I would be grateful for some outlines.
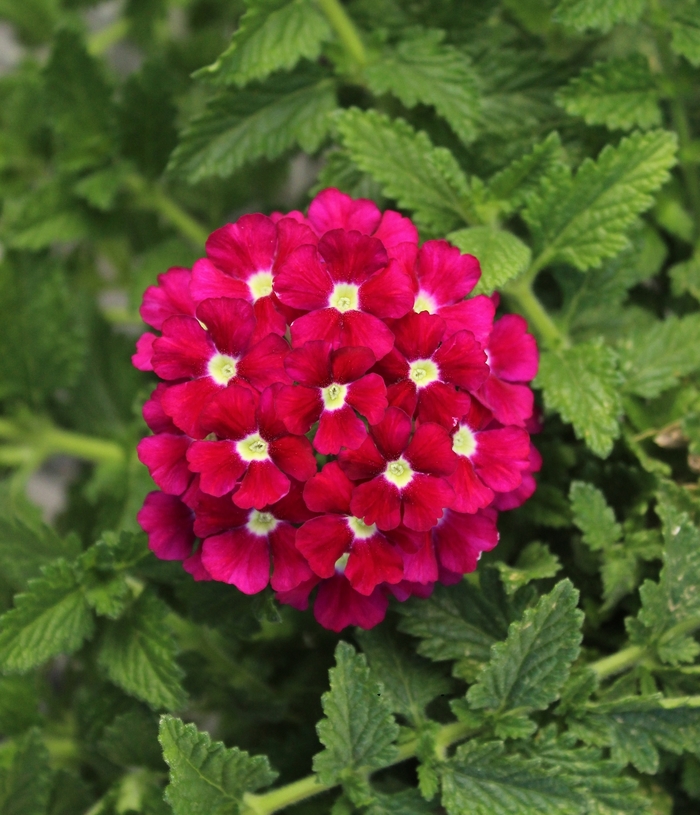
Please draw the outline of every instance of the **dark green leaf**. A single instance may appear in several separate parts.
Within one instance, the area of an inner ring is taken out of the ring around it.
[[[622,535],[621,527],[616,521],[613,511],[608,505],[602,492],[592,485],[574,480],[571,485],[569,496],[574,517],[574,522],[582,532],[584,542],[594,551],[604,550],[618,542]]]
[[[554,577],[561,569],[561,564],[558,557],[552,554],[547,545],[540,542],[532,542],[521,551],[514,566],[510,566],[501,562],[495,564],[501,576],[506,592],[510,595],[514,594],[518,589],[534,580]]]
[[[561,0],[555,10],[555,20],[569,26],[579,29],[593,28],[608,31],[611,27],[620,22],[634,23],[639,18],[646,4],[646,0]]]
[[[0,812],[4,815],[45,815],[48,806],[51,783],[48,752],[37,729],[32,729],[18,742],[12,762],[8,768],[0,768]]]

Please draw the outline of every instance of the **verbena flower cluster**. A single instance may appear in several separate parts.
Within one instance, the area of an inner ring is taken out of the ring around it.
[[[369,628],[383,619],[391,595],[402,601],[413,595],[428,597],[437,581],[450,584],[475,569],[480,554],[498,543],[497,511],[517,507],[533,493],[540,460],[527,432],[534,429],[533,394],[527,384],[537,373],[538,351],[522,317],[509,314],[494,321],[498,298],[479,295],[466,299],[481,276],[477,259],[438,239],[418,245],[418,232],[410,220],[393,211],[380,212],[374,203],[327,188],[314,199],[307,214],[246,215],[214,232],[193,269],[172,268],[144,293],[142,319],[161,334],[146,333],[139,339],[133,364],[163,379],[144,406],[144,417],[153,434],[140,442],[137,452],[160,490],[149,494],[138,516],[153,552],[161,559],[180,560],[194,579],[224,581],[251,595],[271,585],[279,601],[303,610],[315,588],[314,613],[319,623],[337,632],[349,624]]]

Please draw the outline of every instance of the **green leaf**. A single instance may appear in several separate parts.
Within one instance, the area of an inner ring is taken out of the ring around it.
[[[155,715],[139,707],[123,714],[117,715],[112,723],[105,728],[98,744],[99,751],[115,764],[125,767],[145,766],[158,771],[163,770],[163,760],[158,743],[158,721]]]
[[[580,30],[592,28],[606,32],[616,24],[622,22],[633,23],[637,21],[642,13],[646,4],[646,0],[561,0],[554,12],[554,19],[563,24]]]
[[[312,0],[247,0],[248,9],[242,18],[229,47],[214,64],[200,70],[196,75],[202,78],[210,78],[218,83],[242,86],[253,80],[261,80],[278,70],[292,70],[301,59],[315,61],[320,54],[322,44],[331,38],[332,33],[325,16]]]
[[[374,801],[367,811],[367,815],[427,815],[436,811],[435,805],[425,801],[419,792],[413,789],[410,789],[389,795],[377,794]]]
[[[79,649],[85,639],[92,636],[94,629],[94,620],[89,606],[76,578],[73,568],[62,558],[42,568],[42,577],[31,580],[25,593],[18,595],[15,600],[15,608],[0,617],[0,670],[13,673],[24,673],[59,654],[69,654]]]
[[[39,704],[39,697],[36,683],[19,676],[5,676],[0,678],[0,732],[6,737],[20,734],[32,726],[40,723]]]
[[[443,43],[444,32],[437,30],[415,31],[395,47],[387,49],[379,60],[367,66],[365,72],[370,90],[376,94],[392,93],[409,109],[420,103],[434,106],[438,114],[444,118],[463,142],[468,144],[476,138],[479,112],[479,97],[476,79],[468,57],[456,48]]]
[[[686,292],[692,295],[696,300],[700,301],[700,255],[694,255],[689,260],[675,264],[668,271],[672,286],[672,291],[675,296],[679,296]]]
[[[353,647],[341,641],[335,650],[336,666],[330,670],[330,690],[321,697],[325,717],[317,726],[318,737],[326,749],[314,756],[313,768],[322,783],[330,785],[353,772],[367,773],[393,761],[399,755],[395,743],[399,730],[392,714],[389,702],[384,696],[380,685],[371,677],[364,655],[356,653]]]
[[[353,108],[342,113],[337,120],[337,127],[348,153],[357,166],[380,183],[385,194],[396,200],[401,207],[412,211],[417,224],[432,234],[442,234],[465,219],[470,195],[469,183],[454,157],[446,148],[434,147],[425,132],[417,132],[401,119],[393,120],[372,110],[364,112]]]
[[[540,542],[532,542],[521,551],[514,566],[510,566],[501,562],[494,564],[499,572],[506,591],[510,596],[520,588],[533,580],[550,578],[555,576],[561,569],[561,564],[558,557],[552,554],[548,546]]]
[[[548,594],[541,597],[535,608],[526,610],[522,620],[511,624],[506,641],[492,646],[490,661],[481,672],[476,683],[470,687],[467,698],[472,708],[499,710],[513,708],[544,709],[559,697],[559,693],[569,674],[570,666],[579,653],[583,613],[576,608],[579,594],[569,580],[563,580]]]
[[[581,270],[600,265],[603,259],[616,255],[629,244],[625,233],[640,213],[649,208],[653,202],[652,193],[659,189],[669,176],[669,170],[676,162],[676,135],[667,131],[657,130],[644,133],[636,133],[622,140],[616,148],[609,144],[602,150],[597,160],[585,159],[574,178],[561,171],[556,179],[546,179],[540,197],[531,199],[524,216],[530,225],[539,253],[550,262],[557,260],[569,263]]]
[[[57,35],[52,53],[46,68],[46,88],[57,142],[59,163],[67,170],[74,171],[96,166],[102,163],[113,154],[115,147],[113,136],[115,132],[114,112],[111,100],[111,90],[103,76],[101,63],[89,55],[80,36],[72,30],[63,30]]]
[[[427,662],[417,656],[394,637],[383,627],[377,627],[369,631],[364,631],[356,635],[364,653],[368,658],[372,675],[383,684],[385,697],[393,712],[402,714],[415,726],[425,720],[425,707],[435,698],[448,692],[452,684],[448,679]]]
[[[317,150],[328,132],[330,123],[329,114],[336,106],[335,81],[323,71],[310,66],[294,74],[275,77],[263,84],[239,91],[226,91],[213,99],[204,114],[195,119],[183,132],[180,143],[172,155],[169,170],[185,175],[192,184],[211,176],[227,177],[246,163],[262,158],[275,159],[296,144],[308,153]]]
[[[459,747],[453,759],[445,764],[442,773],[442,801],[449,815],[514,815],[528,815],[541,812],[555,815],[581,815],[584,811],[580,795],[559,777],[555,769],[543,767],[537,759],[526,759],[519,756],[506,754],[502,742],[481,743],[473,741]]]
[[[231,815],[238,813],[245,793],[254,791],[273,783],[277,776],[264,756],[250,756],[248,752],[235,748],[227,749],[222,742],[212,742],[208,734],[200,731],[192,724],[186,724],[179,719],[163,715],[160,726],[160,741],[165,759],[170,768],[169,783],[164,796],[176,815]]]
[[[545,406],[560,413],[563,419],[573,425],[576,436],[585,440],[588,447],[599,456],[605,457],[611,452],[613,440],[619,436],[618,418],[623,411],[619,389],[621,378],[617,370],[615,353],[600,341],[591,341],[555,352],[544,352],[541,357],[539,371],[535,384],[543,389]]]
[[[695,67],[700,66],[700,9],[693,5],[686,5],[682,8],[679,3],[679,8],[673,8],[673,19],[670,26],[672,35],[671,46],[674,52],[684,57]]]
[[[155,709],[176,709],[182,706],[186,697],[181,684],[182,672],[175,660],[176,650],[174,641],[165,623],[168,607],[153,594],[145,591],[126,615],[106,628],[97,659],[111,681],[129,694],[144,701]]]
[[[700,314],[691,314],[679,319],[672,315],[663,321],[656,322],[651,329],[637,330],[619,344],[618,348],[621,369],[626,378],[624,388],[628,392],[651,399],[677,384],[679,379],[700,369],[698,350],[700,343]]]
[[[125,189],[130,172],[129,167],[123,164],[116,165],[91,173],[80,180],[74,187],[74,192],[92,206],[101,211],[109,211],[114,207],[118,194]]]
[[[571,485],[569,496],[574,518],[574,522],[583,534],[583,540],[592,551],[599,551],[608,548],[617,543],[622,538],[622,529],[616,521],[613,511],[608,505],[602,492],[592,485],[584,482],[574,481]]]
[[[5,815],[45,815],[48,806],[51,783],[48,752],[37,729],[32,729],[18,742],[12,762],[8,768],[0,768],[0,811]]]
[[[624,58],[607,60],[583,70],[579,76],[571,80],[556,96],[557,103],[571,115],[583,117],[588,125],[604,125],[611,129],[631,130],[635,127],[647,129],[661,125],[662,116],[659,104],[660,95],[646,58],[638,54]]]
[[[476,256],[480,263],[482,275],[473,293],[489,295],[509,281],[518,277],[528,268],[531,260],[531,249],[510,232],[487,226],[479,226],[452,232],[446,237],[463,252]]]
[[[328,187],[334,187],[356,198],[360,197],[372,199],[379,202],[383,199],[380,186],[376,181],[367,174],[363,172],[354,164],[346,150],[333,148],[324,156],[324,164],[317,177],[316,183],[308,193],[314,195]]]

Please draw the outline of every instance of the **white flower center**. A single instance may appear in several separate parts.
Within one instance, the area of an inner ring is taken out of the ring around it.
[[[209,360],[208,367],[208,372],[211,377],[217,384],[225,386],[236,375],[237,365],[236,359],[226,354],[217,353]]]
[[[440,374],[437,365],[431,359],[415,360],[410,365],[409,374],[409,378],[415,383],[418,388],[424,387],[433,382],[439,379]]]
[[[260,461],[268,460],[268,443],[257,433],[253,433],[236,443],[236,448],[239,455],[245,462]]]
[[[253,510],[246,525],[249,530],[254,534],[261,536],[266,536],[276,528],[279,522],[271,513]]]
[[[454,433],[452,448],[455,453],[461,456],[470,457],[475,452],[477,445],[476,437],[467,425],[461,425],[455,434]]]
[[[251,276],[248,280],[248,285],[252,295],[254,302],[265,296],[269,296],[273,290],[273,279],[270,271],[260,271]]]
[[[433,298],[421,290],[420,290],[415,300],[413,309],[415,313],[419,313],[424,311],[433,314],[437,311],[437,307]]]
[[[389,462],[384,473],[385,478],[391,483],[400,488],[407,486],[413,478],[413,471],[409,463],[402,457],[394,461]]]
[[[359,305],[359,288],[356,284],[340,283],[335,285],[334,289],[329,298],[329,306],[335,308],[342,313],[351,310],[357,310]]]
[[[355,538],[361,539],[362,540],[370,538],[375,535],[377,529],[376,524],[366,525],[362,519],[355,517],[347,517],[347,523]]]
[[[335,383],[334,383],[329,386],[322,389],[321,393],[325,409],[331,411],[341,408],[345,403],[345,399],[347,391],[347,386]]]

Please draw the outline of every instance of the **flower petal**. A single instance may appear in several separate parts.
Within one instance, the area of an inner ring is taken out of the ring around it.
[[[253,534],[245,526],[206,539],[202,545],[202,564],[215,580],[234,585],[245,594],[254,594],[263,590],[269,584],[270,565],[269,543],[267,537]]]
[[[455,472],[446,479],[454,491],[454,498],[451,504],[452,508],[461,513],[473,513],[482,508],[488,506],[493,499],[494,495],[493,491],[483,483],[476,473],[473,464],[468,458],[460,456]]]
[[[248,350],[255,327],[255,319],[252,305],[245,300],[221,297],[202,301],[197,308],[197,318],[203,322],[218,351],[234,357],[240,357]]]
[[[246,469],[246,465],[237,453],[235,443],[228,441],[196,441],[189,447],[187,454],[190,470],[201,474],[200,481],[200,487],[202,491],[214,496],[221,496],[233,490]]]
[[[296,319],[291,325],[291,338],[293,348],[297,348],[310,341],[321,340],[329,343],[335,347],[340,343],[341,327],[341,315],[335,308],[321,308]]]
[[[202,413],[201,423],[207,432],[213,432],[221,439],[229,439],[238,440],[252,433],[257,428],[256,411],[259,399],[253,391],[240,385],[235,384],[220,390],[208,403]]]
[[[460,250],[443,240],[430,240],[423,244],[419,253],[417,271],[420,288],[433,298],[438,306],[454,304],[465,297],[475,286],[481,275],[479,262],[473,255],[461,254]]]
[[[336,455],[343,447],[353,450],[359,448],[367,437],[367,430],[363,422],[357,416],[354,411],[349,405],[345,404],[339,409],[332,411],[324,410],[321,415],[318,428],[313,441],[314,448],[323,455]]]
[[[355,481],[373,478],[384,470],[386,466],[386,460],[378,450],[372,438],[367,438],[357,450],[341,450],[338,456],[338,463],[347,477]]]
[[[294,386],[284,386],[279,390],[276,401],[276,407],[283,422],[289,432],[297,434],[305,434],[319,417],[323,409],[323,402],[318,388],[313,388],[298,385]]]
[[[276,591],[290,591],[314,575],[307,562],[296,546],[295,541],[297,529],[287,523],[281,523],[270,533],[269,538],[272,552],[273,572],[271,579],[271,586]]]
[[[265,215],[256,213],[244,215],[236,221],[214,231],[209,237],[206,243],[207,255],[219,269],[235,277],[244,279],[254,272],[261,270],[271,270],[277,243],[277,230],[273,221]]]
[[[234,298],[246,300],[251,300],[251,293],[247,284],[243,280],[237,279],[222,271],[207,258],[203,258],[196,261],[193,267],[190,289],[193,299],[198,303],[210,298]]]
[[[373,373],[362,377],[349,385],[345,401],[367,419],[370,424],[377,424],[383,417],[388,405],[387,390],[383,380],[378,374]]]
[[[298,435],[286,435],[271,442],[269,448],[270,457],[280,470],[300,482],[305,482],[317,473],[317,465],[311,444],[306,437]]]
[[[321,582],[314,606],[314,614],[318,623],[328,629],[338,632],[350,625],[355,625],[365,629],[373,628],[384,619],[388,605],[388,599],[379,586],[367,597],[355,591],[343,575],[335,575],[330,580]]]
[[[431,358],[436,351],[445,333],[445,323],[441,317],[423,311],[419,313],[410,312],[393,326],[396,347],[408,361]]]
[[[203,429],[200,419],[205,408],[214,395],[222,390],[209,376],[170,386],[163,394],[161,401],[164,411],[170,416],[177,427],[192,438],[202,438],[210,431]]]
[[[412,423],[410,417],[403,411],[394,407],[389,407],[380,422],[370,426],[370,432],[382,456],[387,460],[394,460],[399,458],[408,445],[412,429]]]
[[[363,346],[371,349],[377,359],[380,359],[390,351],[394,344],[394,335],[384,322],[370,314],[359,311],[348,311],[343,314],[340,323],[340,329],[339,346]]]
[[[322,263],[316,247],[309,245],[302,245],[289,254],[274,279],[274,290],[281,302],[289,306],[307,311],[323,308],[327,305],[333,286],[330,275]]]
[[[458,461],[458,457],[452,449],[452,439],[445,428],[435,423],[423,423],[418,426],[405,452],[405,456],[415,470],[437,476],[447,476],[455,471]]]
[[[296,539],[296,546],[308,562],[311,569],[321,577],[328,578],[335,574],[335,562],[349,549],[353,536],[344,517],[336,515],[326,515],[310,520],[297,530]]]
[[[479,295],[470,299],[461,301],[456,304],[439,308],[437,313],[445,321],[446,327],[445,337],[449,337],[461,330],[469,330],[481,345],[485,348],[492,329],[495,312],[495,306],[491,298],[484,295]]]
[[[381,220],[381,214],[375,203],[367,199],[354,199],[334,188],[329,188],[320,192],[310,204],[308,218],[315,231],[320,235],[334,229],[357,230],[366,235],[371,235],[378,226]]]
[[[332,381],[342,384],[353,382],[363,376],[375,363],[376,359],[372,351],[366,347],[359,347],[347,346],[331,352],[330,357],[331,361]]]
[[[326,464],[321,471],[314,476],[305,484],[303,494],[306,505],[315,512],[349,514],[350,510],[350,502],[354,485],[341,469],[337,461],[333,461]]]
[[[387,265],[388,257],[385,249],[380,241],[356,231],[347,231],[343,229],[335,229],[325,233],[318,243],[318,252],[326,262],[326,267],[334,283],[348,283],[360,285],[376,272]]]
[[[527,333],[527,323],[520,315],[509,314],[502,317],[495,322],[488,345],[490,366],[495,375],[504,380],[511,382],[528,382],[536,376],[538,368],[538,354],[537,347],[534,337]]]
[[[275,334],[270,334],[251,348],[246,355],[238,364],[238,375],[249,382],[255,388],[260,391],[275,383],[290,384],[290,379],[284,368],[284,361],[289,349],[287,342],[281,337]]]
[[[143,530],[147,533],[149,549],[161,560],[182,560],[190,555],[195,538],[192,526],[193,516],[191,511],[180,498],[157,491],[148,494],[141,509],[137,514],[137,521]]]
[[[171,380],[203,376],[206,372],[207,362],[215,352],[215,348],[211,340],[194,317],[184,317],[174,316],[167,319],[163,325],[163,335],[154,341],[152,363],[155,371],[162,379]]]
[[[517,384],[510,384],[491,374],[476,393],[477,398],[490,410],[498,421],[505,425],[514,425],[523,427],[532,415],[534,407],[534,394],[528,386]]]
[[[139,312],[143,321],[160,331],[163,324],[169,317],[177,315],[186,316],[194,316],[194,303],[190,293],[190,272],[187,268],[175,267],[170,269],[165,273],[158,275],[158,285],[148,287],[145,291]]]
[[[187,464],[186,453],[191,441],[187,436],[162,433],[157,435],[144,438],[140,441],[137,447],[137,452],[139,459],[149,470],[150,475],[163,492],[173,495],[181,495],[188,487],[192,478],[192,474],[189,470]]]
[[[354,489],[351,501],[351,511],[354,516],[363,519],[367,526],[376,523],[381,530],[392,530],[401,523],[401,495],[397,487],[382,476],[380,476],[370,481],[359,485]]]
[[[333,380],[331,372],[331,360],[332,344],[321,340],[313,340],[291,350],[285,358],[285,367],[288,374],[294,381],[306,386],[317,387],[324,387],[330,384]]]
[[[266,461],[254,461],[249,464],[239,488],[233,495],[233,503],[242,508],[253,508],[261,510],[268,505],[276,502],[289,492],[291,482],[271,460]]]
[[[412,480],[402,492],[403,514],[403,523],[408,527],[417,531],[426,531],[432,528],[442,516],[444,509],[452,505],[454,498],[453,490],[444,479],[422,474],[415,474]]]
[[[396,584],[403,578],[403,560],[399,550],[394,547],[379,533],[370,538],[361,540],[356,538],[353,542],[345,571],[345,575],[355,590],[364,595],[368,595],[372,593],[377,585],[383,583]]]
[[[462,514],[447,509],[442,520],[432,532],[436,553],[441,566],[455,573],[464,574],[475,570],[481,553],[492,549],[497,545],[499,538],[496,524],[497,513],[492,510],[484,510],[476,514]]]
[[[138,370],[145,371],[153,371],[152,361],[153,349],[153,343],[158,337],[150,332],[146,332],[139,337],[136,343],[136,353],[131,356],[132,363]]]
[[[439,368],[441,381],[456,385],[470,391],[476,391],[485,381],[489,375],[486,354],[471,332],[465,330],[457,333],[445,340],[433,357]]]
[[[413,280],[398,261],[392,260],[385,268],[373,275],[359,287],[359,301],[362,310],[370,313],[382,319],[393,318],[401,318],[412,309],[414,302]]]

